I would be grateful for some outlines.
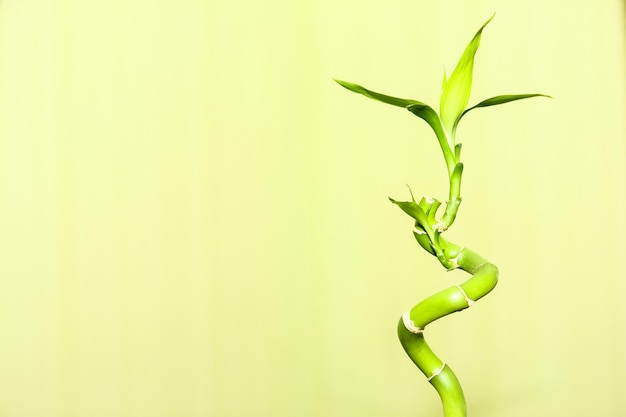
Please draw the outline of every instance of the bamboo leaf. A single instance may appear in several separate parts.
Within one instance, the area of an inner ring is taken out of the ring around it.
[[[410,112],[421,118],[429,124],[435,133],[441,148],[444,154],[444,157],[449,170],[453,169],[455,162],[451,141],[444,129],[441,120],[435,111],[429,106],[423,104],[413,104],[407,107]]]
[[[425,104],[421,103],[422,104],[412,104],[406,107],[410,112],[419,117],[428,123],[438,137],[441,136],[445,137],[445,134],[442,128],[441,120],[435,111],[429,106]]]
[[[407,201],[405,202],[397,201],[391,198],[388,199],[399,207],[407,214],[414,219],[423,229],[425,225],[428,225],[427,215],[425,213],[419,205],[413,201]]]
[[[534,93],[536,94],[528,94],[506,95],[501,95],[497,96],[484,100],[472,107],[467,109],[460,115],[455,124],[454,128],[456,131],[456,127],[463,116],[473,109],[503,104],[523,99],[536,97],[540,97],[553,98],[549,95]]]
[[[541,97],[552,98],[550,95],[538,94],[529,94],[507,95],[501,95],[497,96],[484,100],[472,107],[467,109],[463,112],[464,114],[476,108],[492,106],[496,105],[503,104],[523,99],[537,97]]]
[[[480,28],[466,48],[453,72],[445,83],[441,96],[440,103],[440,112],[442,121],[448,132],[452,133],[457,120],[465,109],[469,101],[471,91],[474,60],[475,55],[480,43],[481,35],[483,30],[489,22],[493,19],[494,15]]]
[[[399,98],[390,96],[375,92],[357,84],[339,80],[334,80],[339,84],[345,88],[353,92],[361,94],[369,98],[388,104],[400,107],[406,108],[411,105],[425,105],[424,103],[414,100]]]

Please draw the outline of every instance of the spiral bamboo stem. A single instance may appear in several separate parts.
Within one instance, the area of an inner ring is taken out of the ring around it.
[[[442,317],[471,307],[475,302],[489,293],[496,285],[498,281],[498,269],[494,264],[490,263],[476,253],[466,248],[460,248],[455,261],[459,268],[471,274],[470,278],[462,284],[445,289],[425,299],[404,314],[398,324],[398,335],[404,350],[425,376],[438,393],[442,402],[445,417],[467,417],[466,404],[462,388],[458,379],[450,367],[434,354],[426,342],[424,335],[424,330],[427,325]],[[451,247],[457,246],[446,242]]]

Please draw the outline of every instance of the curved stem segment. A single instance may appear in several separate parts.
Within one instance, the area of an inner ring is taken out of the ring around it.
[[[476,253],[466,248],[461,248],[440,238],[441,243],[447,247],[450,252],[459,254],[452,260],[461,269],[473,275],[462,284],[441,291],[425,299],[404,314],[398,324],[398,336],[405,351],[437,391],[442,401],[445,417],[466,417],[466,405],[464,395],[460,383],[451,368],[435,355],[426,342],[423,333],[426,326],[436,320],[447,315],[470,307],[473,303],[487,294],[496,286],[498,279],[498,268]]]

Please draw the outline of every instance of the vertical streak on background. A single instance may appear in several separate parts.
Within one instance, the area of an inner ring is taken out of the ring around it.
[[[614,227],[617,233],[612,234],[618,242],[615,242],[616,250],[616,257],[622,260],[624,255],[622,245],[622,250],[620,250],[619,242],[623,237],[626,232],[626,200],[626,191],[622,187],[622,194],[624,197],[614,210],[615,215],[617,221]],[[626,113],[626,1],[622,1],[623,10],[621,22],[622,40],[622,51],[619,70],[618,72],[622,74],[622,88],[621,103],[622,114]],[[615,366],[617,375],[626,375],[626,356],[622,353],[626,351],[626,331],[621,331],[617,330],[615,336],[616,342],[614,348],[617,357]],[[615,303],[615,307],[612,316],[622,318],[626,317],[626,303],[621,301],[621,296],[626,293],[626,281],[623,274],[615,276],[615,293],[618,294],[619,301]],[[617,155],[618,164],[614,169],[614,175],[621,175],[622,179],[626,179],[626,117],[621,117],[621,130],[622,134],[621,147],[621,159],[618,150]],[[622,395],[619,404],[622,410],[626,408],[626,399]],[[626,266],[622,266],[622,270],[626,272]],[[623,383],[619,389],[623,389]],[[624,264],[624,262],[619,262],[619,264]]]
[[[189,410],[191,415],[200,415],[203,410],[210,415],[218,415],[215,403],[215,388],[218,384],[215,380],[216,360],[212,348],[217,335],[215,330],[221,323],[215,313],[219,310],[218,300],[219,288],[215,270],[217,246],[216,240],[210,239],[211,231],[216,229],[214,224],[219,221],[216,215],[216,207],[210,204],[214,195],[213,191],[217,180],[215,170],[216,161],[219,157],[219,152],[215,142],[209,140],[210,134],[210,126],[214,123],[215,109],[212,104],[212,96],[208,76],[214,46],[210,42],[212,35],[212,26],[209,22],[212,10],[206,5],[188,4],[182,19],[186,27],[184,42],[187,47],[186,54],[182,62],[186,69],[181,84],[188,98],[187,118],[183,121],[184,131],[183,135],[190,143],[189,160],[187,169],[188,183],[187,207],[185,213],[190,236],[188,246],[189,258],[191,322],[190,326],[192,333],[191,338],[193,342],[192,361],[195,365],[190,376]]]
[[[58,112],[55,116],[58,121],[58,130],[53,132],[52,143],[56,150],[55,154],[58,165],[55,170],[58,183],[58,220],[56,220],[58,241],[49,243],[58,248],[59,269],[57,273],[59,319],[58,326],[58,347],[59,371],[57,375],[58,393],[58,406],[65,406],[70,416],[78,411],[75,406],[76,392],[80,383],[78,379],[79,371],[76,359],[79,353],[77,349],[78,345],[77,319],[79,315],[77,300],[78,295],[76,283],[76,228],[75,171],[77,154],[75,153],[73,116],[71,108],[73,95],[75,94],[71,64],[73,43],[72,35],[73,14],[67,2],[60,2],[51,7],[47,16],[50,35],[56,42],[49,46],[59,54],[57,72],[44,77],[44,82],[48,85],[54,85],[57,94]],[[48,32],[40,29],[39,36],[46,40]],[[41,65],[40,70],[44,71],[46,67]],[[38,97],[38,93],[34,92],[34,97]]]
[[[315,191],[312,185],[316,160],[309,99],[312,86],[309,82],[311,68],[309,28],[302,22],[309,18],[301,5],[288,5],[267,15],[266,5],[222,3],[215,6],[214,22],[213,101],[217,103],[214,135],[223,139],[219,143],[220,158],[215,160],[220,179],[217,183],[216,209],[220,214],[219,241],[233,241],[235,245],[220,244],[218,262],[222,304],[220,314],[227,323],[220,333],[222,342],[216,340],[216,354],[226,359],[217,370],[215,378],[221,382],[214,396],[222,415],[254,414],[261,415],[289,415],[315,409],[316,366],[311,365],[317,353],[315,346],[315,307],[317,279],[315,253]],[[295,385],[289,377],[294,374],[300,375]],[[236,342],[244,337],[250,343]],[[243,394],[249,401],[239,401]],[[265,14],[269,20],[258,19]],[[280,400],[272,392],[280,393]]]

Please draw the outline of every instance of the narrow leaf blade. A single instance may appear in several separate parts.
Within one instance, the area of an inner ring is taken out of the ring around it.
[[[472,107],[465,110],[461,115],[457,121],[457,124],[464,115],[473,109],[492,106],[503,104],[515,101],[529,98],[540,97],[552,98],[551,96],[543,94],[536,93],[532,94],[527,94],[505,95],[501,95],[492,97],[488,99],[484,100]]]
[[[492,106],[495,105],[503,104],[514,101],[528,98],[537,97],[543,97],[552,98],[551,96],[543,94],[536,93],[534,94],[529,94],[507,95],[501,95],[490,98],[482,101],[468,110],[468,111],[475,108]]]
[[[423,227],[428,224],[427,216],[420,206],[413,201],[397,201],[391,198],[388,198],[391,202],[399,207],[407,214],[415,220],[419,225]]]
[[[455,163],[454,156],[452,149],[453,144],[451,142],[443,127],[441,120],[435,111],[431,107],[424,104],[414,104],[407,107],[408,110],[415,115],[421,118],[429,124],[435,133],[441,148],[443,152],[446,163],[449,169],[453,168]]]
[[[466,48],[453,72],[445,84],[442,93],[440,101],[440,112],[442,121],[446,129],[451,133],[456,121],[460,116],[468,104],[471,91],[474,60],[475,55],[480,43],[482,32],[495,15],[488,20],[483,25],[477,32]]]
[[[429,124],[437,136],[441,135],[445,137],[440,119],[436,112],[430,106],[423,104],[412,104],[406,107],[408,111],[421,118]]]
[[[339,80],[334,80],[339,84],[345,88],[351,91],[356,93],[361,94],[369,98],[388,104],[396,106],[405,108],[411,105],[417,104],[418,105],[424,105],[421,102],[414,100],[399,98],[390,96],[375,92],[357,84]]]

